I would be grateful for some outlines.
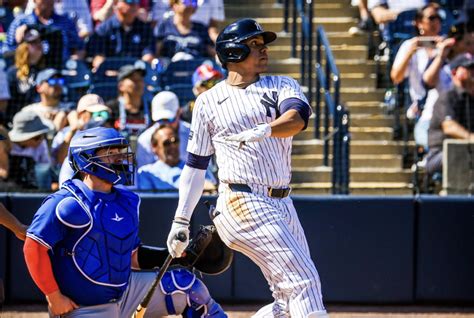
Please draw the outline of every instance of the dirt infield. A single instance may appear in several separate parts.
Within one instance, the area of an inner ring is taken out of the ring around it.
[[[449,307],[432,307],[396,306],[356,306],[330,305],[328,308],[331,318],[474,318],[474,307],[469,308]],[[0,318],[49,318],[45,306],[37,305],[25,305],[23,306],[6,306],[0,313]],[[230,318],[244,318],[251,317],[260,306],[258,305],[223,305]],[[169,316],[172,317],[181,317],[179,316]]]

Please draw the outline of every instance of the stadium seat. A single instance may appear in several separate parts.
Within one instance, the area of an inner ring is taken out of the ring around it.
[[[81,61],[71,59],[65,63],[65,67],[61,72],[64,77],[66,81],[65,93],[67,102],[72,102],[76,103],[80,98],[89,88],[91,84],[91,79],[92,75],[89,69],[85,63]]]
[[[118,70],[123,66],[129,64],[133,64],[138,60],[133,57],[108,57],[102,64],[101,63],[94,74],[92,79],[93,83],[116,83],[117,81]]]
[[[118,95],[117,85],[116,82],[106,82],[102,83],[95,83],[91,85],[87,93],[91,93],[96,94],[102,97],[104,101],[108,101],[108,100],[116,98]]]
[[[163,87],[171,85],[180,84],[192,84],[192,75],[197,67],[204,63],[207,60],[203,59],[192,59],[194,60],[179,61],[170,63],[161,76],[162,84]]]

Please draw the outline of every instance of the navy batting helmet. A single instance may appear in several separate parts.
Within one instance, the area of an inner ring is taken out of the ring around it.
[[[217,37],[216,44],[216,51],[220,61],[224,67],[229,62],[237,63],[246,59],[250,52],[250,48],[245,44],[243,42],[250,38],[260,35],[262,35],[264,39],[264,43],[267,44],[275,40],[277,36],[274,32],[268,31],[264,31],[260,24],[256,20],[245,18],[232,23],[224,28]]]

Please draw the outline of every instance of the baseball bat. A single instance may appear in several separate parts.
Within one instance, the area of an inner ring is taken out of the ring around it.
[[[161,280],[164,274],[167,270],[173,258],[170,253],[165,260],[152,284],[147,292],[147,293],[141,302],[138,306],[135,312],[133,313],[132,318],[143,318],[147,309],[147,307],[153,295],[157,285]],[[186,239],[186,235],[183,233],[178,233],[175,238],[183,243]]]

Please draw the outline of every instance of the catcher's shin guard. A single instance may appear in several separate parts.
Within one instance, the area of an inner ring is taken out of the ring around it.
[[[195,275],[187,270],[183,269],[175,269],[165,273],[160,283],[160,287],[165,295],[165,300],[167,308],[169,314],[176,314],[172,298],[172,295],[176,293],[184,293],[187,297],[187,303],[188,305],[182,315],[186,318],[227,318],[227,316],[219,304],[213,300],[207,288],[201,280],[197,279]]]

